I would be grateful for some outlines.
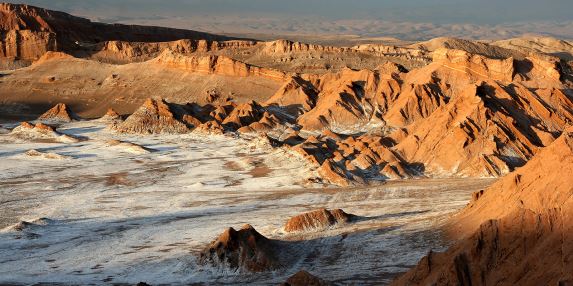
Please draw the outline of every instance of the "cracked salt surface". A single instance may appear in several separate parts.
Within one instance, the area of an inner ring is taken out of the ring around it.
[[[59,129],[62,133],[84,136],[90,140],[70,144],[54,143],[25,143],[11,140],[9,135],[0,135],[0,261],[0,284],[61,283],[85,284],[136,283],[142,281],[152,284],[276,284],[303,268],[322,278],[340,284],[385,284],[417,262],[430,249],[441,250],[445,245],[437,228],[447,216],[466,204],[472,192],[488,186],[493,180],[452,179],[418,180],[390,182],[381,186],[343,189],[307,185],[306,179],[315,175],[300,157],[283,150],[271,148],[259,142],[224,136],[174,135],[138,136],[114,134],[106,130],[103,124],[93,121],[66,124]],[[277,271],[253,274],[197,265],[197,253],[227,227],[239,228],[248,222],[266,237],[289,241],[288,256],[293,256],[292,263]],[[281,229],[289,217],[322,207],[339,208],[362,217],[358,222],[322,231],[288,234]],[[136,154],[106,144],[111,138],[138,144],[154,151],[148,153]],[[59,154],[71,158],[66,160],[29,159],[21,155],[32,149]],[[32,223],[17,225],[21,220]]]

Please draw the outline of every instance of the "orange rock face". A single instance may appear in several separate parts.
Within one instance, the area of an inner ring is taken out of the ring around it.
[[[253,66],[224,56],[186,56],[166,50],[165,52],[153,60],[157,64],[172,68],[182,69],[189,72],[243,77],[260,77],[278,81],[283,81],[288,79],[288,76],[284,73],[280,71]]]
[[[54,132],[55,131],[54,127],[41,123],[37,123],[34,127],[36,129],[50,132]],[[24,125],[24,124],[25,123],[21,124]]]
[[[0,8],[0,29],[5,35],[0,41],[0,57],[16,58],[27,60],[36,60],[48,51],[62,51],[71,52],[89,47],[96,43],[111,40],[142,42],[162,42],[183,39],[223,40],[231,38],[192,31],[175,29],[129,25],[110,25],[90,21],[86,19],[72,16],[62,12],[52,11],[27,5],[1,3]]]
[[[60,103],[55,106],[43,114],[37,120],[41,120],[57,122],[70,122],[74,120],[79,120],[80,118],[73,111],[72,113],[71,109],[65,104]]]
[[[539,152],[534,158],[523,167],[506,176],[489,188],[475,195],[473,201],[452,220],[451,232],[458,235],[463,234],[467,235],[444,253],[431,253],[421,261],[416,267],[396,281],[395,285],[546,285],[567,285],[573,282],[573,247],[570,242],[573,238],[573,177],[569,176],[573,170],[573,129],[570,127],[553,143]]]
[[[204,264],[210,264],[216,266],[221,266],[225,265],[234,270],[240,269],[254,272],[258,272],[276,269],[280,266],[278,255],[279,255],[276,243],[268,239],[259,233],[251,225],[245,225],[238,231],[232,228],[227,229],[202,252],[200,256],[200,262]]]
[[[331,227],[337,224],[341,224],[350,222],[353,219],[354,215],[348,214],[340,209],[329,210],[325,209],[320,209],[315,211],[304,213],[291,218],[288,220],[284,228],[288,232],[295,232],[318,229],[322,229],[326,228]]]

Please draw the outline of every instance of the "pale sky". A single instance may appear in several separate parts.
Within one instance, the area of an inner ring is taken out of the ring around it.
[[[156,24],[191,29],[198,28],[215,32],[219,28],[224,31],[231,30],[254,32],[295,32],[299,29],[309,33],[315,31],[359,33],[361,27],[368,27],[367,21],[383,21],[387,23],[407,22],[410,26],[404,30],[403,36],[409,36],[412,31],[434,33],[448,33],[449,29],[463,34],[473,31],[486,35],[482,26],[499,33],[528,33],[567,34],[573,19],[573,0],[26,0],[9,2],[31,4],[37,6],[63,11],[101,21],[137,24]],[[420,29],[417,23],[421,23],[440,26],[424,26]],[[386,29],[393,26],[379,25],[380,29]],[[360,25],[350,21],[362,21]],[[340,26],[332,29],[333,23]],[[472,27],[459,25],[477,25]],[[309,23],[307,27],[301,22]],[[458,31],[465,28],[467,32]],[[364,34],[372,34],[371,30]],[[377,35],[383,35],[381,30]],[[395,31],[398,36],[403,35]]]

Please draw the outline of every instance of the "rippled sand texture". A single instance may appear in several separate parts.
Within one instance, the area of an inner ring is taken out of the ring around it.
[[[379,186],[349,189],[327,188],[307,181],[315,175],[298,156],[279,149],[273,149],[259,142],[226,136],[168,135],[138,137],[112,134],[97,122],[68,123],[58,130],[64,133],[83,136],[88,140],[76,144],[15,142],[7,135],[0,135],[0,249],[0,283],[134,283],[139,282],[181,284],[199,282],[226,284],[271,284],[281,282],[300,269],[305,269],[322,278],[343,284],[384,284],[413,265],[431,249],[440,250],[445,246],[437,227],[452,213],[466,204],[472,192],[488,186],[493,181],[472,179],[395,181]],[[227,271],[197,265],[197,253],[227,227],[240,227],[248,222],[266,237],[287,241],[286,256],[292,256],[291,263],[279,271],[255,274]],[[343,209],[360,217],[358,222],[319,232],[288,234],[281,229],[289,217],[322,207]],[[145,146],[149,152],[116,146],[105,144],[110,139],[123,140]],[[62,155],[60,159],[25,155],[30,149]],[[32,222],[13,227],[21,221]]]

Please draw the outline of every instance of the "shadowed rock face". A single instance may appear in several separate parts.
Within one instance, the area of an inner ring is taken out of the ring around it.
[[[337,224],[341,224],[349,222],[353,219],[354,215],[348,214],[340,209],[329,210],[325,209],[321,209],[315,211],[304,213],[291,218],[288,220],[285,226],[285,231],[290,232],[295,232],[309,230],[322,229],[326,228],[331,227]]]
[[[573,179],[569,175],[573,170],[573,129],[570,127],[553,143],[541,151],[523,167],[508,175],[492,186],[474,197],[473,201],[453,219],[451,232],[458,235],[468,234],[444,253],[431,253],[420,261],[416,267],[397,280],[393,285],[568,285],[573,282],[573,247],[570,242],[573,238]]]
[[[281,255],[276,242],[268,239],[259,233],[251,225],[245,225],[238,231],[232,228],[227,229],[200,254],[200,262],[204,264],[209,264],[218,267],[224,267],[236,270],[244,270],[254,272],[266,271],[276,269],[280,267],[279,255]]]

